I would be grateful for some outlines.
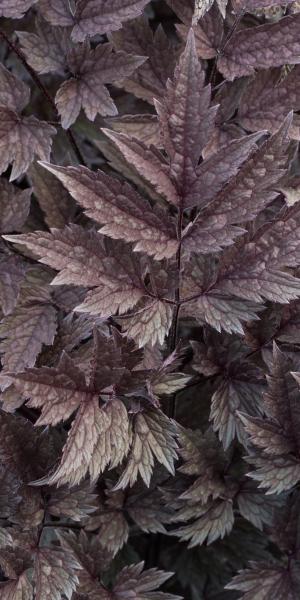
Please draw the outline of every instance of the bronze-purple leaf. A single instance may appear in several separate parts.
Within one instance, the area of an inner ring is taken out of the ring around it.
[[[134,594],[138,597],[141,596],[145,600],[150,600],[153,598],[161,598],[161,600],[181,600],[182,597],[173,594],[160,592],[155,590],[173,575],[172,573],[161,571],[155,568],[143,571],[144,562],[136,564],[133,564],[126,567],[119,573],[114,586],[113,592],[117,600],[121,600],[127,596]]]
[[[73,29],[72,36],[75,41],[79,42],[84,40],[87,35],[102,34],[120,29],[123,23],[140,15],[147,4],[149,0],[111,0],[109,3],[104,0],[77,0],[75,13],[76,23]]]
[[[104,116],[113,116],[117,114],[117,108],[104,84],[112,83],[122,76],[130,75],[133,71],[145,61],[144,57],[129,55],[122,51],[113,53],[111,44],[100,44],[94,49],[90,49],[89,43],[85,43],[70,50],[67,56],[66,64],[72,76],[61,85],[56,95],[55,102],[62,121],[62,125],[65,129],[69,128],[78,116],[81,108],[83,108],[88,118],[94,120],[98,112]]]
[[[177,184],[179,192],[182,196],[187,195],[189,189],[196,179],[196,169],[202,152],[213,130],[217,106],[210,107],[210,85],[204,86],[204,72],[198,60],[193,30],[190,31],[185,49],[175,70],[174,78],[167,83],[167,92],[165,98],[155,103],[159,118],[163,142],[170,161],[170,176]]]
[[[147,146],[153,145],[161,149],[162,145],[160,138],[158,121],[156,116],[145,113],[140,115],[129,115],[121,116],[109,119],[105,119],[112,129],[117,132],[122,133],[130,137],[133,137],[142,142]]]
[[[35,583],[36,600],[60,600],[65,595],[69,598],[76,588],[79,581],[76,572],[81,567],[73,556],[60,548],[55,547],[51,548],[41,548],[36,552],[33,576]]]
[[[18,31],[18,35],[21,45],[22,52],[24,53],[29,64],[40,74],[54,72],[64,75],[67,65],[67,58],[68,54],[74,45],[70,39],[68,27],[57,27],[51,26],[48,22],[43,19],[37,19],[35,26],[36,33],[31,33],[27,31]]]
[[[0,0],[0,16],[2,17],[11,18],[15,19],[22,18],[27,11],[38,1],[36,0]]]
[[[268,493],[278,493],[284,489],[288,489],[299,480],[299,470],[300,466],[299,453],[299,442],[298,427],[294,428],[292,424],[298,422],[300,417],[299,404],[299,391],[295,380],[290,372],[293,367],[293,361],[282,353],[274,342],[273,357],[270,367],[270,373],[267,377],[268,389],[264,396],[264,410],[267,416],[265,419],[242,414],[240,416],[242,422],[250,437],[250,441],[257,450],[257,455],[250,455],[247,461],[258,468],[250,473],[251,477],[261,482],[259,486],[269,489]]]
[[[149,0],[111,0],[109,3],[105,0],[77,0],[72,4],[67,0],[41,0],[40,4],[43,15],[52,25],[73,26],[72,34],[72,39],[77,42],[83,42],[87,36],[93,36],[97,34],[103,34],[120,29],[123,23],[140,15]]]
[[[295,111],[299,110],[300,106],[299,96],[300,86],[300,67],[296,66],[284,77],[280,78],[280,71],[276,69],[259,71],[254,78],[249,80],[242,95],[238,110],[238,121],[246,128],[251,131],[255,131],[260,128],[268,129],[271,132],[275,132],[278,128],[279,124],[290,110],[291,108]],[[290,128],[290,136],[294,139],[299,139],[300,135],[300,125],[298,115],[294,115],[293,122]]]
[[[285,17],[277,22],[260,25],[257,27],[242,29],[233,35],[226,46],[222,55],[218,61],[218,67],[223,76],[230,80],[246,75],[253,75],[256,69],[265,69],[291,63],[298,64],[300,61],[300,44],[299,37],[300,15],[297,14]]]
[[[52,137],[56,133],[56,129],[44,121],[41,121],[33,116],[21,116],[21,112],[29,101],[30,93],[29,87],[1,65],[0,70],[0,80],[1,84],[0,99],[0,173],[3,173],[12,162],[13,166],[9,181],[16,179],[25,171],[36,156],[45,160],[49,160],[52,141]]]
[[[132,446],[129,455],[127,464],[121,476],[114,489],[123,489],[134,484],[140,474],[147,487],[149,487],[154,465],[154,456],[171,474],[175,474],[174,465],[174,461],[177,457],[176,449],[177,449],[176,437],[177,431],[176,424],[160,411],[149,410],[142,413],[137,414],[132,425]]]
[[[97,222],[103,224],[99,232],[115,239],[122,239],[128,242],[135,242],[135,250],[142,251],[159,260],[172,257],[176,252],[178,245],[175,227],[171,220],[167,223],[166,214],[157,207],[153,209],[149,203],[130,186],[99,171],[94,173],[83,167],[73,168],[65,168],[44,163],[44,167],[56,176],[68,190],[75,200],[84,208],[87,215]]]
[[[79,285],[93,288],[88,294],[83,303],[76,308],[81,312],[88,312],[102,316],[108,316],[117,312],[121,314],[134,307],[145,294],[139,275],[134,270],[132,260],[127,260],[122,264],[118,259],[117,255],[107,251],[104,246],[102,237],[93,230],[88,231],[76,225],[67,226],[64,230],[53,229],[51,233],[42,232],[20,236],[10,236],[11,241],[23,243],[41,257],[40,261],[60,271],[51,284],[66,284]]]
[[[280,6],[281,4],[280,0],[234,0],[234,6],[240,10],[246,10],[249,12],[255,11],[260,9],[273,7]],[[286,4],[292,3],[294,1],[292,0],[286,0]]]
[[[252,562],[249,568],[239,572],[230,583],[226,585],[226,589],[231,590],[237,590],[243,592],[241,597],[245,600],[257,597],[272,598],[275,594],[278,600],[284,600],[285,597],[291,600],[296,600],[298,593],[297,589],[299,589],[296,577],[296,570],[292,567],[289,571],[280,564],[270,564],[262,562]]]
[[[40,353],[43,344],[50,345],[53,343],[54,337],[56,330],[56,311],[52,304],[33,301],[30,307],[30,302],[18,305],[13,312],[4,318],[0,324],[0,339],[1,337],[0,350],[3,369],[16,372],[21,371],[26,367],[34,366],[37,355]]]
[[[58,179],[48,172],[37,163],[33,163],[29,168],[27,173],[33,192],[44,215],[45,221],[49,228],[62,228],[70,222],[72,222],[76,212],[76,206],[70,195]]]
[[[32,191],[31,189],[21,190],[16,187],[5,179],[1,177],[0,182],[0,233],[8,233],[21,230],[29,213],[30,205],[30,200]]]
[[[33,588],[28,578],[26,572],[17,578],[10,581],[0,583],[0,590],[1,596],[3,600],[16,600],[21,597],[24,600],[33,600]]]
[[[104,129],[104,134],[110,138],[129,164],[133,163],[135,168],[141,176],[145,178],[156,191],[172,204],[178,205],[180,201],[179,195],[173,182],[169,175],[169,166],[165,161],[161,153],[151,146],[148,149],[143,142],[133,138]]]
[[[14,382],[17,387],[26,397],[30,397],[29,406],[41,408],[41,415],[36,424],[55,424],[61,421],[66,421],[73,413],[77,411],[65,444],[60,463],[50,474],[36,483],[42,485],[44,481],[51,485],[55,484],[62,485],[70,484],[74,486],[79,484],[88,471],[94,481],[109,463],[112,468],[117,466],[128,452],[130,443],[129,423],[125,406],[121,401],[113,398],[105,404],[99,405],[99,395],[115,381],[115,377],[121,377],[123,373],[119,369],[113,368],[108,370],[109,363],[104,364],[99,378],[98,371],[98,358],[102,352],[101,347],[105,340],[95,330],[93,357],[93,364],[90,382],[86,379],[84,374],[65,353],[57,368],[42,367],[28,370],[18,375],[13,375]]]
[[[18,257],[12,255],[8,257],[3,257],[0,261],[0,304],[3,314],[6,315],[12,312],[16,304],[20,289],[21,284],[25,275],[25,263]]]
[[[164,96],[166,81],[173,76],[176,60],[177,53],[174,46],[169,38],[160,25],[153,34],[149,24],[145,17],[141,17],[123,25],[123,27],[111,35],[114,46],[117,50],[121,50],[131,54],[143,56],[148,56],[148,60],[142,67],[137,69],[130,77],[122,78],[119,83],[119,85],[143,100],[153,104],[154,98],[158,99]]]

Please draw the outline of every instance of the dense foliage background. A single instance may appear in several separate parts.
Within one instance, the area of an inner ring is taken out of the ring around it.
[[[300,134],[300,8],[298,3],[269,0],[121,0],[0,0],[0,317],[1,391],[0,406],[0,600],[232,600],[298,600],[300,596],[300,300],[300,187],[298,149]]]

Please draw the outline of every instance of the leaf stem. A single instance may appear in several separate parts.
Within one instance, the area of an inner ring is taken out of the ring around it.
[[[183,202],[181,202],[179,208],[177,226],[177,235],[179,243],[178,249],[176,254],[177,272],[177,286],[175,292],[175,305],[173,313],[172,321],[168,343],[168,353],[171,354],[175,349],[178,342],[178,335],[179,317],[181,305],[180,294],[181,256],[182,236],[183,214]],[[171,418],[175,418],[176,412],[176,392],[169,398],[168,415]]]
[[[0,36],[6,43],[12,52],[14,52],[37,86],[47,99],[52,108],[54,112],[58,115],[58,112],[54,101],[49,93],[47,89],[34,69],[29,65],[22,51],[14,44],[3,30],[0,30]],[[85,163],[84,159],[79,148],[72,132],[69,128],[68,130],[64,130],[68,138],[76,156],[80,164],[84,165]]]
[[[222,56],[227,46],[235,32],[246,11],[242,10],[237,13],[234,21],[224,40],[221,44],[220,48],[217,49],[217,53],[214,59],[213,65],[210,74],[209,78],[209,82],[214,87],[214,83],[217,69],[217,63],[220,56]],[[224,81],[222,84],[226,82]]]
[[[180,279],[182,254],[181,256],[183,216],[184,208],[182,198],[179,207],[177,222],[177,238],[179,243],[176,255],[177,275],[177,285],[175,291],[175,300],[169,337],[167,347],[168,355],[174,351],[178,342],[178,331],[180,310],[181,306],[180,293]],[[151,540],[147,547],[147,551],[146,564],[150,567],[156,566],[159,562],[161,547],[162,534],[159,532],[152,535]],[[177,395],[176,392],[170,396],[166,413],[170,418],[174,419],[176,415],[176,399]]]

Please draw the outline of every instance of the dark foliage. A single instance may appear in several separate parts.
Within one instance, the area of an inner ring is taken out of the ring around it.
[[[280,600],[300,600],[300,169],[298,150],[300,135],[300,7],[298,2],[267,0],[17,0],[0,0],[0,358],[0,600]]]

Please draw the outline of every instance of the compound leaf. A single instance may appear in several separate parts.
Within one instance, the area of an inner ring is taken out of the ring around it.
[[[136,242],[134,249],[142,251],[157,259],[169,258],[175,254],[178,246],[175,227],[167,223],[165,213],[157,208],[153,210],[148,202],[130,186],[99,171],[94,173],[83,167],[74,168],[70,167],[66,168],[45,164],[43,165],[60,180],[79,204],[84,207],[88,216],[104,226],[98,231],[115,239],[122,239],[128,242]]]

